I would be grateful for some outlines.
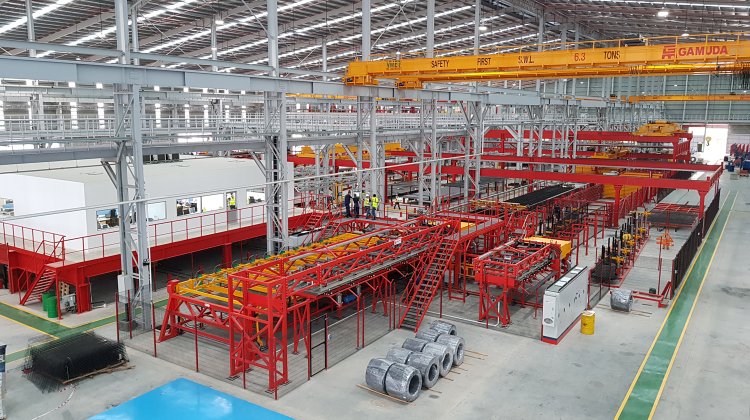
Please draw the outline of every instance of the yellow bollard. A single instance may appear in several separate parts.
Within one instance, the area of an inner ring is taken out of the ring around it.
[[[581,333],[587,335],[593,335],[595,330],[595,312],[593,311],[587,310],[582,313],[581,318]]]

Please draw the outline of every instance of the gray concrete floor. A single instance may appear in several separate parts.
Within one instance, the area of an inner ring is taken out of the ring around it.
[[[639,303],[634,312],[627,314],[612,312],[604,301],[596,307],[596,333],[592,336],[583,335],[575,327],[560,345],[554,347],[528,338],[459,323],[459,333],[464,336],[471,354],[464,366],[439,382],[434,391],[426,391],[413,404],[403,405],[357,387],[364,382],[364,369],[370,358],[383,356],[391,346],[398,345],[411,333],[401,330],[393,331],[276,401],[140,352],[130,349],[133,369],[80,381],[68,403],[56,409],[71,393],[72,389],[43,395],[20,375],[19,362],[10,364],[6,407],[11,419],[30,419],[54,409],[45,419],[76,419],[88,417],[179,377],[185,377],[299,419],[324,419],[339,418],[496,419],[515,418],[606,419],[614,416],[667,312],[652,305]],[[730,182],[725,174],[723,195],[731,189],[740,191],[735,205],[664,390],[655,417],[661,419],[701,418],[744,419],[750,417],[750,370],[747,314],[750,289],[746,265],[747,249],[743,242],[750,232],[750,182],[745,178]],[[102,332],[112,334],[106,326]]]
[[[654,418],[661,419],[694,418],[711,419],[750,419],[750,339],[750,324],[747,319],[750,314],[750,269],[748,263],[747,241],[750,236],[750,183],[747,178],[729,181],[724,174],[724,186],[737,190],[738,194],[724,233],[708,272],[700,295],[655,413]]]

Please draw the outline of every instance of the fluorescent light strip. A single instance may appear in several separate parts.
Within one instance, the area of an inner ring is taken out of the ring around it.
[[[363,14],[360,12],[330,21],[326,23],[318,24],[299,30],[284,33],[279,35],[279,39],[283,39],[306,32],[310,30],[325,26],[334,22],[336,24],[359,17]],[[225,50],[219,51],[216,55],[221,56],[267,44],[267,40],[264,39],[255,41]],[[427,17],[422,17],[387,27],[375,29],[370,33],[377,34],[389,30],[425,21]],[[464,6],[458,8],[438,13],[434,16],[437,18],[461,12],[472,8],[472,6]],[[279,59],[284,58],[300,52],[305,52],[320,48],[320,46],[312,46],[279,55]],[[355,35],[328,42],[328,46],[361,38],[362,34],[355,34]],[[377,13],[398,6],[398,3],[390,3],[372,9],[372,13]],[[246,63],[255,65],[267,62],[268,58],[263,58]],[[212,55],[206,55],[198,58],[203,59],[210,59]],[[497,16],[487,19],[487,21],[501,18]],[[248,21],[254,18],[244,18],[239,21]],[[402,4],[408,3],[412,0],[403,0]],[[434,32],[439,33],[448,30],[444,29]],[[291,68],[296,68],[300,65],[288,66]],[[323,62],[321,59],[316,62]]]
[[[617,3],[641,5],[651,5],[656,7],[681,6],[689,6],[696,7],[694,6],[709,8],[716,8],[720,9],[725,8],[743,9],[747,10],[750,9],[750,5],[740,5],[729,3],[725,3],[721,4],[717,3],[695,2],[681,2],[659,1],[624,0],[593,0],[594,2],[601,3]]]
[[[427,36],[423,33],[421,34],[415,35],[398,39],[374,46],[373,48],[382,49],[390,45],[419,38]],[[473,20],[472,22],[450,26],[435,31],[434,33],[438,34],[455,30],[464,27],[474,25]],[[328,42],[327,45],[330,46],[346,41],[361,38],[361,34],[356,35]],[[320,59],[312,60],[298,65],[286,66],[289,68],[298,68],[302,66],[307,66],[322,63],[322,58]],[[468,6],[436,14],[436,17],[440,17],[460,12],[472,6]],[[408,22],[410,24],[425,20],[427,18],[418,18]],[[503,16],[493,16],[485,20],[488,21],[492,21],[500,18]],[[381,28],[375,31],[384,32],[386,28]],[[393,29],[392,25],[389,29]],[[488,34],[482,34],[483,36]],[[332,57],[328,57],[330,60]]]
[[[530,34],[524,36],[516,37],[509,39],[486,44],[479,47],[482,48],[505,44],[537,36],[537,34]],[[480,34],[480,36],[488,36],[516,30],[529,25],[517,25],[499,30]],[[447,56],[461,52],[470,51],[474,49],[472,47],[440,54],[437,55],[438,57]],[[448,41],[440,44],[436,44],[436,47],[440,45],[448,45],[452,43],[473,39],[473,36],[451,41]],[[329,59],[333,59],[348,55],[353,55],[356,51],[352,51],[328,57]],[[327,69],[331,72],[343,69],[347,67],[347,65],[343,65]],[[301,64],[306,66],[322,62],[322,60],[314,60],[303,64]],[[410,53],[414,53],[426,49],[425,47],[420,47],[420,48],[409,50]],[[376,61],[388,58],[386,57],[378,57],[372,61]],[[559,38],[555,40],[548,41],[544,43],[547,43],[559,42]],[[302,65],[296,65],[287,67],[291,68],[298,68]],[[309,76],[308,75],[294,77],[299,78]],[[333,78],[329,78],[329,80],[334,80]],[[450,28],[446,28],[448,31]]]
[[[57,1],[42,8],[38,10],[33,12],[33,17],[35,20],[62,7],[68,4],[73,2],[73,0],[57,0]],[[5,33],[22,26],[27,23],[27,17],[26,16],[19,18],[1,27],[0,28],[0,34]]]
[[[142,22],[148,19],[170,12],[174,12],[178,9],[198,0],[185,0],[167,6],[163,9],[159,9],[149,12],[144,15],[137,18],[137,22]],[[73,41],[68,42],[64,45],[72,46],[76,46],[95,39],[104,37],[112,33],[116,33],[116,26],[111,26],[104,29],[87,35]],[[56,51],[47,51],[36,56],[42,58],[50,55]],[[116,59],[107,61],[109,63],[115,63],[119,60]],[[132,20],[129,19],[128,25],[132,25]]]

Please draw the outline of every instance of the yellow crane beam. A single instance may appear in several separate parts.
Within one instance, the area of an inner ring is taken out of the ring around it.
[[[656,95],[634,96],[627,98],[628,101],[632,103],[645,102],[687,102],[696,101],[700,102],[715,101],[750,101],[750,95],[746,94],[717,94],[713,95]]]
[[[517,47],[512,51],[485,55],[445,56],[433,58],[404,58],[400,56],[370,61],[357,61],[349,63],[344,83],[351,85],[377,85],[377,79],[396,79],[398,88],[421,88],[424,82],[440,82],[553,78],[603,77],[645,75],[675,75],[736,72],[750,69],[750,40],[745,34],[723,35],[727,40],[712,41],[718,35],[704,35],[699,43],[693,38],[684,40],[679,37],[656,38],[639,41],[648,45],[629,45],[628,40],[597,41],[584,43],[560,45],[544,44],[545,51],[529,51],[533,46]]]

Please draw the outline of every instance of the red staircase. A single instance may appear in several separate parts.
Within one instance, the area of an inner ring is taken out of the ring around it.
[[[421,281],[415,280],[414,287],[406,289],[405,296],[409,296],[406,310],[400,321],[399,327],[415,331],[417,331],[440,285],[449,262],[453,256],[457,245],[457,241],[445,238],[436,248],[421,277]],[[415,278],[419,279],[419,275]]]
[[[337,235],[342,224],[339,220],[329,220],[322,229],[318,233],[315,237],[314,241],[319,242]]]
[[[324,217],[324,214],[319,212],[313,212],[308,219],[304,227],[305,230],[311,230],[315,228],[319,227]]]
[[[48,264],[57,260],[62,256],[62,247],[63,239],[58,240],[60,241],[55,242],[50,253],[46,255],[44,260],[40,268],[36,273],[34,280],[27,288],[25,293],[20,300],[20,304],[24,306],[28,301],[37,302],[41,301],[42,294],[50,289],[55,284],[57,275],[55,270],[49,267]],[[36,253],[42,253],[46,248],[44,240],[37,248]]]
[[[28,289],[20,301],[21,305],[25,305],[28,301],[37,302],[41,301],[42,294],[52,288],[56,279],[56,272],[46,266],[45,266],[41,273],[38,274],[35,280]]]

